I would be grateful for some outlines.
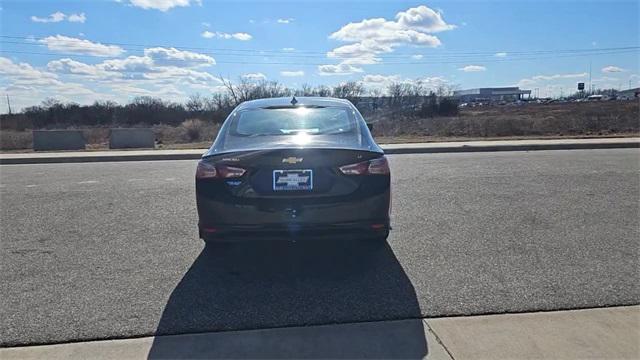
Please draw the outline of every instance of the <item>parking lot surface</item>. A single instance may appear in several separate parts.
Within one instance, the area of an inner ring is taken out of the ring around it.
[[[637,281],[640,229],[639,202],[640,176],[639,151],[634,149],[482,153],[391,155],[393,190],[393,230],[387,248],[377,249],[341,239],[324,242],[292,242],[240,244],[229,249],[206,247],[197,238],[193,179],[195,160],[75,164],[7,165],[0,166],[1,240],[0,257],[0,343],[4,346],[140,336],[428,317],[579,308],[632,304],[640,302],[640,286]]]

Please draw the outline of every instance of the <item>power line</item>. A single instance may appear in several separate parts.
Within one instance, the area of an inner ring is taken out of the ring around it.
[[[235,61],[216,60],[217,64],[259,65],[287,65],[304,66],[327,65],[327,61],[333,60],[331,58],[325,59],[323,57],[323,62],[297,62],[291,61],[287,62],[279,61],[265,61],[261,62],[251,61],[243,61],[239,60]],[[379,62],[368,64],[352,64],[356,66],[363,65],[418,65],[441,64],[466,64],[473,61],[468,59],[460,60],[436,59],[437,60],[404,62],[398,61]],[[570,58],[584,56],[581,54],[577,55],[571,54],[564,54],[562,55],[550,55],[534,57],[526,57],[506,59],[476,59],[475,62],[488,63],[497,63],[517,61],[534,61],[561,58]],[[22,54],[55,57],[68,56],[66,57],[97,58],[105,58],[102,56],[92,55],[88,54],[66,53],[52,53],[8,50],[0,49],[0,54]],[[637,52],[634,50],[616,50],[590,54],[592,56],[630,53]]]
[[[327,55],[325,51],[296,50],[292,51],[267,49],[244,49],[222,48],[200,47],[172,45],[166,44],[142,44],[115,42],[99,42],[103,45],[110,45],[123,47],[127,47],[132,50],[142,51],[146,48],[160,47],[169,48],[174,48],[180,50],[194,50],[215,51],[217,55],[222,55],[221,52],[257,53],[258,56],[263,56],[269,54],[280,54],[289,56],[303,54]],[[624,47],[598,48],[543,50],[515,51],[509,51],[501,50],[498,52],[505,52],[510,56],[531,55],[577,53],[587,54],[593,52],[608,50],[639,50],[640,46],[628,46]],[[498,50],[491,51],[437,50],[440,54],[434,53],[427,56],[445,56],[478,55],[494,56]],[[27,42],[19,42],[1,41],[4,43],[10,43],[28,45],[44,45],[38,41],[47,39],[42,37],[14,36],[4,35],[0,35],[0,38],[25,40]],[[411,55],[403,54],[377,54],[376,57],[406,57]],[[355,56],[345,56],[344,57],[352,58]]]
[[[468,55],[454,54],[450,55],[442,54],[433,54],[427,56],[431,60],[442,60],[442,61],[458,59],[468,61],[483,61],[490,60],[493,62],[509,61],[515,58],[524,58],[543,55],[549,56],[564,55],[597,55],[603,53],[633,51],[640,48],[640,47],[620,47],[618,48],[586,49],[582,52],[573,52],[561,51],[543,54],[531,53],[526,53],[516,54],[508,58],[497,59],[492,55],[480,56],[482,55]],[[271,54],[243,53],[244,54],[233,53],[209,52],[200,52],[199,54],[216,56],[217,57],[264,57],[271,58],[303,58],[318,59],[319,56],[312,55],[290,54],[286,53],[269,55]],[[379,54],[373,56],[377,59],[405,59],[410,57],[410,55],[389,54]],[[7,44],[35,46],[43,46],[43,44],[31,42],[18,42],[14,41],[0,40],[0,43]],[[338,56],[327,57],[327,59],[335,59],[339,60],[346,59],[353,59],[353,56],[344,55]],[[124,50],[131,51],[143,51],[140,49],[123,48]]]

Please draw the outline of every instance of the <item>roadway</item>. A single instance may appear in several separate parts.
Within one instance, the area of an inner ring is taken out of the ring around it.
[[[640,300],[638,276],[640,237],[640,151],[633,149],[392,155],[394,229],[388,247],[378,250],[343,241],[242,244],[229,249],[207,248],[197,239],[193,181],[195,160],[169,161],[0,166],[1,245],[0,250],[0,345],[34,344],[150,335],[444,316],[548,310],[638,304]]]

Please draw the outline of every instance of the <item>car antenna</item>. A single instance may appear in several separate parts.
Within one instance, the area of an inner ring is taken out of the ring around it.
[[[294,97],[296,96],[293,96],[291,102],[291,104],[295,106],[298,102],[298,100]]]

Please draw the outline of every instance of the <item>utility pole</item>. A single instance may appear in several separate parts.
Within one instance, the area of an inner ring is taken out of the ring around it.
[[[6,95],[8,110],[9,115],[13,114],[12,113],[10,102],[9,96],[7,93]]]
[[[591,84],[591,60],[589,60],[589,94],[593,94],[593,86]]]

